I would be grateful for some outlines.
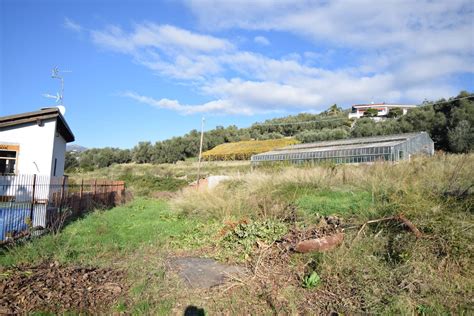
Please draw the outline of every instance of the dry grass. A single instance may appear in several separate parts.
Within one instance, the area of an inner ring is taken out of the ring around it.
[[[324,254],[288,256],[279,252],[272,260],[266,260],[259,279],[248,284],[246,289],[264,296],[273,310],[279,313],[307,312],[327,313],[333,311],[352,313],[356,312],[410,314],[468,313],[473,307],[472,290],[474,286],[472,275],[474,189],[474,155],[451,155],[439,154],[431,158],[422,157],[396,164],[351,165],[304,167],[280,167],[259,169],[222,184],[211,192],[185,191],[172,201],[173,207],[188,216],[226,221],[243,219],[258,220],[268,219],[288,221],[291,217],[300,228],[318,221],[319,215],[300,207],[299,201],[329,201],[328,207],[338,210],[348,226],[358,226],[369,220],[402,213],[422,231],[424,237],[419,239],[401,227],[399,223],[385,222],[370,225],[355,239],[358,229],[347,229],[345,243],[336,250]],[[369,196],[368,204],[360,204],[365,208],[344,212],[348,204],[340,199],[345,194]],[[322,277],[322,286],[313,290],[301,289],[301,276],[315,270]],[[246,263],[253,267],[261,258],[261,251],[257,247]],[[216,254],[225,260],[235,261],[235,252],[221,252]]]

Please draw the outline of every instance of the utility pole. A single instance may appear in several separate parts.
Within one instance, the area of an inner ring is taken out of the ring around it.
[[[197,188],[199,188],[200,176],[201,163],[202,157],[202,153],[204,130],[204,125],[205,119],[206,118],[202,117],[201,126],[201,132],[200,145],[198,163],[198,167],[197,184]]]

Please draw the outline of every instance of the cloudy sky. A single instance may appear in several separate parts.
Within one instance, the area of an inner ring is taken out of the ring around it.
[[[457,95],[460,90],[474,91],[474,0],[427,1],[390,0],[278,1],[263,0],[191,1],[139,1],[83,0],[47,1],[1,0],[1,91],[0,116],[31,110],[54,104],[54,100],[43,98],[44,93],[54,94],[58,89],[58,82],[50,78],[50,70],[54,65],[71,72],[64,73],[66,117],[76,135],[77,143],[87,146],[109,146],[130,147],[142,140],[156,141],[179,135],[200,126],[200,117],[205,115],[208,129],[221,125],[235,124],[243,127],[268,118],[303,112],[318,113],[334,103],[346,108],[355,103],[374,102],[393,102],[414,103]]]

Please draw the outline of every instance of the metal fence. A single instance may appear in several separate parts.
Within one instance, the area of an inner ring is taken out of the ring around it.
[[[71,181],[66,177],[54,177],[35,175],[16,175],[14,176],[0,176],[0,244],[8,242],[36,231],[59,228],[63,222],[71,218],[79,216],[94,208],[101,207],[112,207],[124,202],[125,194],[125,183],[121,181],[99,180],[82,180],[78,183]]]

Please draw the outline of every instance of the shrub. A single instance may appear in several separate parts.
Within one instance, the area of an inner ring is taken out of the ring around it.
[[[257,242],[257,241],[269,244],[283,237],[287,232],[287,228],[285,224],[277,221],[269,220],[261,221],[250,222],[246,221],[238,223],[238,224],[230,230],[225,235],[221,242],[223,247],[227,249],[238,253],[245,258],[249,256]]]
[[[321,279],[317,272],[313,271],[312,273],[308,275],[303,278],[303,285],[302,283],[303,288],[309,289],[314,288],[321,284]]]

